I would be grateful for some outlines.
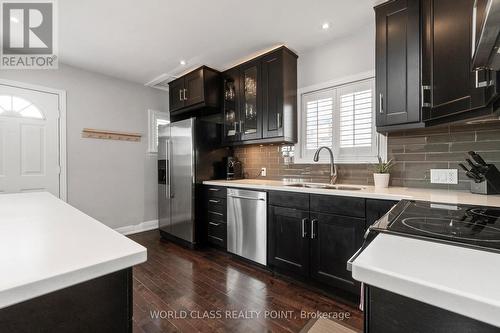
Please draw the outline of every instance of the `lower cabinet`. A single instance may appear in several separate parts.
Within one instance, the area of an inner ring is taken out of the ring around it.
[[[202,213],[204,216],[205,225],[203,229],[207,231],[206,238],[204,237],[209,244],[224,249],[227,247],[227,232],[226,203],[226,187],[210,186],[205,186],[203,190],[203,195],[202,199],[203,209]]]
[[[268,219],[268,266],[281,274],[289,275],[307,282],[311,282],[320,287],[330,287],[343,290],[353,294],[360,294],[360,284],[352,278],[352,274],[347,269],[347,261],[362,245],[365,231],[368,226],[390,209],[395,202],[391,201],[324,195],[306,195],[302,193],[280,192],[269,192]]]
[[[276,268],[280,268],[291,273],[306,277],[309,273],[309,220],[309,211],[285,207],[269,206],[268,213],[268,230],[269,234],[268,243],[268,264]]]
[[[346,269],[347,261],[362,245],[365,226],[365,219],[312,212],[310,214],[312,228],[310,252],[310,274],[311,278],[321,283],[331,286],[358,293],[360,285],[353,280],[351,272]]]

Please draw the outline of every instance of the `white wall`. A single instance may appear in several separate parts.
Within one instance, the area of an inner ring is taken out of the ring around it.
[[[57,70],[40,70],[26,71],[16,70],[4,71],[0,73],[1,78],[67,90],[67,150],[68,182],[68,202],[72,205],[109,226],[115,228],[137,224],[143,222],[157,219],[156,155],[147,155],[148,109],[168,110],[168,94],[164,92],[133,83],[63,65]],[[136,132],[144,135],[139,143],[108,140],[86,139],[81,137],[81,132],[84,127],[89,128]]]
[[[358,74],[375,70],[375,29],[373,23],[361,28],[361,29],[350,34],[335,40],[328,44],[318,46],[303,53],[299,54],[298,65],[298,85],[299,89],[354,76]]]

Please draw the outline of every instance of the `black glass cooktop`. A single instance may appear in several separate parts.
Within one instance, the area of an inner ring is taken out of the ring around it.
[[[384,232],[439,241],[450,242],[454,244],[500,251],[500,208],[464,205],[455,205],[416,201],[402,200],[389,213],[374,224],[369,230]]]

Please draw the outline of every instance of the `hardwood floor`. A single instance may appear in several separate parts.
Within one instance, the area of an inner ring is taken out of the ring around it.
[[[133,240],[148,248],[148,261],[133,268],[134,285],[133,289],[134,333],[183,332],[299,332],[310,319],[301,317],[301,311],[312,313],[318,312],[347,317],[342,323],[347,326],[361,332],[363,320],[361,312],[352,306],[346,305],[292,282],[273,276],[273,274],[242,262],[221,251],[210,249],[200,251],[190,250],[166,241],[161,241],[157,230],[129,236]],[[159,318],[153,318],[151,313],[156,314]]]

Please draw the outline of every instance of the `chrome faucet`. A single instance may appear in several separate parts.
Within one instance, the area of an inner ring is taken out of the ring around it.
[[[335,183],[336,185],[338,175],[337,174],[337,168],[334,162],[334,158],[332,150],[328,147],[324,146],[321,147],[316,150],[313,160],[314,162],[318,162],[319,160],[319,155],[321,151],[321,150],[325,149],[329,152],[330,156],[330,184],[334,185]]]

